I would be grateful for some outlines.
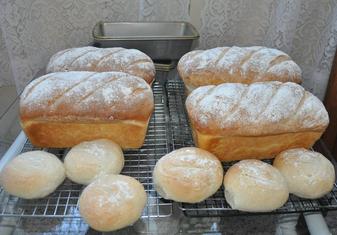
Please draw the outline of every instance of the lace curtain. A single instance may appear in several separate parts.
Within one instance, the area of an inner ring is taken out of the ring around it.
[[[166,21],[181,20],[190,21],[197,26],[201,36],[198,48],[207,48],[236,45],[242,46],[255,45],[262,45],[278,48],[286,52],[299,64],[303,71],[304,86],[322,99],[324,95],[337,42],[337,0],[286,0],[282,1],[272,0],[214,0],[210,1],[202,0],[132,0],[128,1],[118,0],[2,0],[0,4],[0,24],[2,32],[0,30],[0,85],[16,84],[18,92],[31,80],[38,71],[44,68],[50,56],[54,53],[65,48],[85,45],[91,42],[91,29],[98,20],[115,21]],[[199,15],[197,22],[189,16],[193,15]]]

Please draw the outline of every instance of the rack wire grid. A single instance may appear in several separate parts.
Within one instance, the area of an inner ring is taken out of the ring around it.
[[[148,198],[147,204],[143,212],[142,217],[154,218],[155,217],[166,217],[172,215],[172,202],[161,198],[156,192],[152,180],[152,171],[158,159],[168,153],[169,149],[168,134],[167,136],[168,124],[167,107],[164,95],[164,89],[159,83],[155,82],[153,88],[155,108],[150,121],[146,137],[145,142],[141,149],[132,149],[124,151],[125,164],[121,174],[127,175],[135,178],[140,181],[143,185],[147,194]],[[57,188],[55,192],[44,198],[33,200],[25,200],[8,194],[0,187],[0,216],[40,217],[66,217],[75,218],[80,217],[78,205],[78,200],[81,192],[84,186],[72,182],[66,179],[62,185]],[[69,149],[44,149],[33,147],[28,139],[23,148],[22,152],[37,150],[42,150],[50,152],[62,159]]]
[[[171,128],[172,150],[189,146],[194,146],[193,140],[185,107],[185,102],[186,96],[183,82],[180,80],[171,80],[167,82],[166,86],[168,101],[168,106]],[[238,215],[257,214],[255,213],[250,213],[233,210],[224,198],[224,190],[223,185],[214,195],[202,202],[194,204],[180,203],[180,208],[184,213],[185,215],[194,217],[207,216],[229,216]],[[333,190],[325,196],[316,200],[312,200],[299,198],[293,195],[290,195],[289,199],[284,206],[274,211],[267,213],[274,214],[278,214],[293,213],[318,211],[337,210],[337,185],[334,184]],[[236,162],[232,162],[230,163],[223,163],[224,171],[225,171]],[[271,163],[271,159],[266,161]]]

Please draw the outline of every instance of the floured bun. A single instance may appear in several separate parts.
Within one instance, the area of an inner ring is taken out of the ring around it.
[[[174,151],[162,157],[156,164],[153,174],[153,178],[157,192],[164,198],[180,202],[194,203],[202,201],[214,194],[221,186],[223,178],[223,169],[221,163],[213,154],[201,149],[193,147],[186,147]]]
[[[121,147],[114,142],[107,139],[97,139],[99,140],[87,141],[83,142],[73,147],[67,154],[64,161],[66,172],[67,177],[73,181],[77,183],[86,185],[90,183],[97,177],[101,175],[108,174],[119,174],[124,166],[124,158],[123,153]]]
[[[1,173],[1,184],[5,191],[12,195],[27,199],[33,199],[45,197],[54,191],[65,179],[65,170],[62,162],[54,155],[50,153],[42,151],[31,151],[20,154],[5,166]]]
[[[286,181],[280,172],[271,165],[259,160],[242,160],[229,168],[224,177],[225,197],[227,201],[233,209],[250,212],[269,212],[281,207],[287,200],[289,195],[288,189]]]
[[[145,206],[147,198],[143,185],[138,181],[132,177],[121,175],[106,175],[99,177],[85,188],[80,196],[79,203],[80,213],[84,220],[93,228],[99,231],[113,231],[133,224],[139,219]]]
[[[289,188],[289,192],[303,198],[314,199],[319,198],[330,192],[332,190],[335,180],[335,172],[333,164],[321,154],[317,152],[307,150],[302,148],[294,149],[287,150],[279,154],[275,159],[273,165],[282,173],[286,180]]]

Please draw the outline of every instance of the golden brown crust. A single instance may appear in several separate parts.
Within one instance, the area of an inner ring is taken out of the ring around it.
[[[254,82],[271,81],[290,82],[301,83],[301,70],[297,64],[286,54],[278,50],[264,47],[234,47],[220,47],[207,50],[199,50],[190,52],[184,55],[180,60],[178,64],[178,71],[180,76],[183,80],[189,92],[200,86],[211,85],[216,85],[227,82],[250,84]]]
[[[197,147],[204,149],[212,153],[218,157],[220,161],[230,161],[246,159],[268,159],[273,158],[282,151],[292,148],[310,148],[321,136],[323,132],[296,132],[273,135],[259,136],[219,136],[205,135],[192,128],[193,132],[194,141]]]
[[[58,73],[48,74],[37,79],[30,83],[25,89],[22,94],[20,102],[20,114],[21,122],[32,121],[32,120],[44,122],[48,121],[59,122],[78,122],[76,123],[90,122],[94,123],[109,122],[117,120],[134,120],[147,122],[153,110],[153,96],[151,88],[143,79],[124,73],[118,72],[107,72],[103,73],[85,72],[60,72]]]
[[[114,48],[99,48],[88,46],[89,47],[72,48],[61,51],[52,56],[47,66],[46,73],[70,71],[83,71],[104,72],[117,71],[124,72],[143,78],[149,85],[153,82],[155,75],[155,68],[151,58],[139,50],[133,49],[127,49],[118,47]]]
[[[65,148],[74,146],[84,141],[87,141],[104,138],[114,141],[124,149],[131,148],[139,148],[143,145],[148,125],[148,121],[113,121],[104,123],[76,122],[52,122],[36,121],[30,121],[22,122],[21,125],[27,136],[34,146],[43,147]]]

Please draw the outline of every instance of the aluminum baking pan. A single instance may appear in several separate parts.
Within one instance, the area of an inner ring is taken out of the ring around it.
[[[181,56],[190,51],[196,44],[197,39],[199,38],[199,34],[193,25],[187,22],[98,22],[94,27],[92,32],[94,40],[100,47],[114,47],[135,48],[140,50],[147,54],[154,60],[177,60],[181,58]]]

